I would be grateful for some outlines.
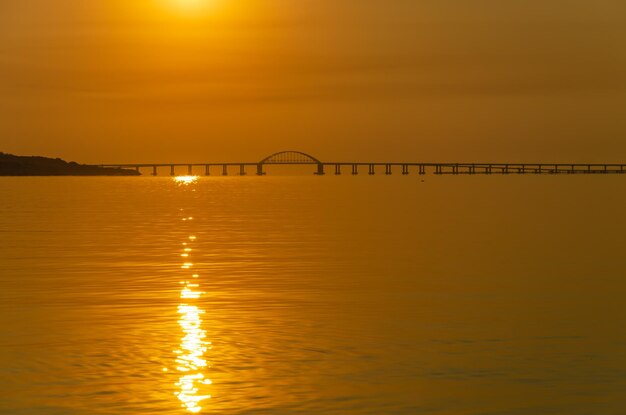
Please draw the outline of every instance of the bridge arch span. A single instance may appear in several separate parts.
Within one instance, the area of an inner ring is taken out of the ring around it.
[[[298,151],[280,151],[282,152],[275,153],[267,157],[258,163],[261,165],[270,164],[314,164],[321,165],[322,163],[320,160],[306,153]]]

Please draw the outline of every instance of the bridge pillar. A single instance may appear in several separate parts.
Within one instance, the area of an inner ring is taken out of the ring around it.
[[[458,175],[459,173],[459,168],[458,164],[457,164],[453,166],[453,173],[454,175]]]
[[[324,164],[320,163],[318,163],[317,168],[317,172],[316,170],[315,175],[325,175]]]
[[[263,164],[257,164],[257,173],[255,173],[259,176],[261,176],[265,175],[265,172],[263,170]]]
[[[402,175],[408,175],[409,173],[409,166],[405,164],[406,165],[402,165]]]
[[[175,166],[173,165],[171,165],[170,168],[170,174],[171,176],[175,176],[176,174],[175,170]]]
[[[241,164],[240,167],[240,173],[239,171],[240,176],[245,176],[247,174],[245,170],[245,165]]]
[[[358,172],[358,166],[357,164],[353,164],[352,167],[352,175],[356,175],[360,174]]]
[[[157,166],[153,166],[153,169],[152,176],[156,176],[158,175]]]
[[[222,174],[223,176],[227,176],[228,174],[228,167],[225,163],[223,166]]]
[[[335,167],[335,175],[340,175],[342,174],[341,170],[341,166],[340,164],[336,164]]]
[[[209,176],[211,175],[210,172],[210,167],[209,165],[205,165],[205,176]]]
[[[425,175],[426,173],[426,167],[423,165],[419,165],[419,175]]]
[[[189,176],[193,175],[193,167],[192,165],[188,165],[188,174]]]
[[[386,164],[385,169],[385,175],[391,175],[392,173],[392,168],[390,164]]]
[[[368,173],[370,175],[375,175],[375,165],[373,164],[369,164],[369,168]]]

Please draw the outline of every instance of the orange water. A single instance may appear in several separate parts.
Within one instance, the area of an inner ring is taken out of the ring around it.
[[[621,177],[522,176],[494,177],[369,177],[211,177],[185,183],[163,178],[0,178],[0,415],[153,414],[219,413],[226,414],[621,414],[626,412],[626,259],[624,249],[626,230],[626,180]]]

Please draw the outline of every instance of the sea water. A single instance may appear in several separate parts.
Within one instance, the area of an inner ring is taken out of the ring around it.
[[[156,414],[495,414],[626,414],[626,179],[620,176],[390,176],[215,177],[174,180],[170,178],[0,178],[0,413],[9,415]]]

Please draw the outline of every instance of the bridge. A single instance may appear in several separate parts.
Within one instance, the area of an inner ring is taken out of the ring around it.
[[[420,175],[431,173],[438,175],[457,175],[464,174],[468,175],[515,174],[622,174],[626,173],[626,164],[552,163],[430,163],[408,162],[324,162],[306,153],[298,151],[283,151],[271,155],[257,162],[200,163],[164,164],[155,163],[141,164],[103,164],[98,167],[129,169],[135,169],[139,172],[143,169],[148,169],[154,177],[158,174],[159,169],[169,169],[169,174],[173,176],[177,175],[177,169],[184,168],[187,174],[192,175],[200,169],[208,176],[216,170],[224,176],[230,175],[235,169],[237,175],[246,176],[249,170],[255,171],[256,175],[262,176],[266,174],[266,166],[277,165],[289,165],[312,166],[314,175],[324,175],[328,172],[340,175],[345,173],[355,175],[362,173],[370,175],[380,174],[391,175],[395,172],[405,175],[413,173]]]

